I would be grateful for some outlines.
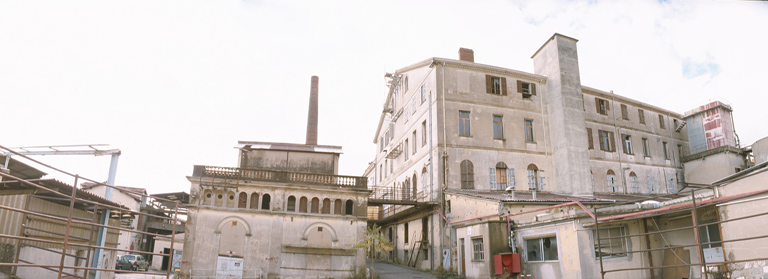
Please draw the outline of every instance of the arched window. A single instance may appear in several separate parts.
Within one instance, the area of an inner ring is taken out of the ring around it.
[[[427,174],[427,169],[423,167],[422,172],[421,178],[422,182],[422,189],[426,189],[428,179]],[[412,186],[412,196],[414,200],[417,198],[418,189],[416,184],[415,184],[413,185]]]
[[[270,208],[270,206],[271,198],[269,194],[264,194],[262,198],[262,204],[261,209],[265,210],[269,210]]]
[[[215,200],[215,206],[220,207],[224,206],[224,192],[220,190],[218,191],[216,191]]]
[[[468,160],[464,160],[460,163],[461,177],[461,189],[474,189],[474,168],[472,162]]]
[[[235,208],[236,207],[235,194],[234,192],[230,191],[227,195],[227,207],[231,208]]]
[[[294,212],[295,211],[296,199],[294,196],[289,196],[287,204],[287,208],[286,210],[290,212]]]
[[[534,164],[530,164],[527,168],[528,174],[528,182],[529,190],[541,190],[540,187],[541,186],[540,182],[539,171],[538,167]]]
[[[354,202],[351,200],[347,200],[345,206],[345,215],[353,215],[354,209]]]
[[[213,195],[211,190],[205,190],[204,193],[203,205],[211,205],[211,203]]]
[[[331,200],[327,198],[326,197],[323,201],[322,210],[322,214],[330,214],[331,212]]]
[[[301,197],[300,199],[299,212],[303,213],[307,213],[307,207],[308,199],[305,197]]]
[[[406,198],[410,196],[410,180],[411,179],[407,178],[406,179],[402,186],[402,192],[403,198]]]
[[[243,192],[242,191],[239,195],[238,202],[238,208],[246,208],[247,206],[248,196],[247,198],[247,193]]]
[[[414,190],[414,193],[417,189],[417,185],[418,179],[417,181],[417,176],[414,172],[414,174],[412,178],[411,184]]]
[[[639,183],[637,175],[636,176],[635,172],[630,172],[629,177],[630,189],[632,193],[639,193]]]
[[[507,165],[503,162],[498,162],[494,168],[490,168],[490,190],[505,190],[507,187],[508,178],[507,180]]]
[[[608,191],[611,192],[615,192],[618,190],[616,189],[617,183],[615,173],[611,170],[609,169],[607,173],[606,180],[607,178]]]
[[[343,205],[342,200],[338,199],[337,198],[334,202],[334,211],[333,213],[337,215],[342,215],[342,209]]]
[[[252,195],[251,193],[250,208],[251,209],[258,209],[259,207],[259,202],[258,204],[259,198],[259,194],[257,193],[253,193]]]
[[[316,197],[311,200],[311,206],[310,204],[311,211],[309,212],[314,213],[319,213],[319,202],[320,202],[318,198]]]

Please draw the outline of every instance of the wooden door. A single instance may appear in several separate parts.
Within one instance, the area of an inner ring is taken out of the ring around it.
[[[465,247],[464,238],[461,238],[460,241],[460,250],[459,252],[461,265],[460,268],[460,272],[462,276],[466,276],[466,260]]]

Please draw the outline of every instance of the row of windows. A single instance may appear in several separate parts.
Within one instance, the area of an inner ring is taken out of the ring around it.
[[[599,130],[598,131],[600,150],[611,152],[615,152],[616,150],[615,146],[614,133],[609,131]],[[622,134],[621,136],[623,153],[630,155],[634,155],[634,152],[632,140],[632,135]],[[651,157],[650,147],[648,138],[642,138],[643,155],[646,157]],[[588,149],[594,149],[592,129],[587,127]],[[662,142],[662,147],[664,158],[668,160],[670,159],[670,155],[667,142]],[[678,156],[682,155],[682,145],[678,144],[677,146],[678,150]]]
[[[471,120],[469,111],[459,111],[459,116],[458,120],[459,128],[459,136],[464,136],[468,137],[472,136],[471,131]],[[503,116],[499,115],[493,115],[492,121],[493,139],[504,140],[505,138],[504,133],[503,122]],[[523,122],[524,131],[523,132],[525,142],[534,142],[533,119],[524,119]]]
[[[515,188],[515,168],[508,168],[504,162],[498,162],[495,167],[489,168],[489,182],[491,190],[504,190],[508,187]],[[474,167],[472,162],[468,160],[464,160],[460,163],[461,183],[461,189],[474,189]],[[540,176],[540,171],[534,163],[527,166],[528,190],[537,190],[542,191],[544,185],[543,180],[544,178]]]
[[[419,147],[417,140],[417,130],[413,130],[411,138],[404,139],[402,144],[400,145],[401,151],[404,157],[404,161],[409,161],[410,155],[414,155],[417,151]],[[386,159],[381,163],[379,165],[379,176],[378,181],[380,182],[387,176],[393,173],[395,168],[395,159]],[[424,147],[427,143],[427,124],[426,120],[421,123],[421,147]],[[381,149],[380,152],[385,150]]]
[[[614,171],[609,169],[606,174],[606,186],[608,192],[619,192],[617,180],[617,177]],[[630,171],[628,178],[629,177],[628,185],[630,193],[640,193],[640,180],[634,171]],[[657,189],[656,184],[655,178],[652,174],[648,174],[646,179],[647,185],[647,193],[657,193],[659,189]],[[669,175],[666,180],[667,188],[668,193],[673,193],[677,192],[677,183],[674,175]],[[593,189],[595,184],[593,175],[592,179]]]
[[[486,93],[496,95],[507,96],[507,82],[505,77],[501,77],[489,75],[486,75]],[[529,99],[536,94],[536,89],[535,84],[531,83],[525,82],[518,80],[517,83],[517,92],[521,94],[523,99]]]
[[[610,110],[610,102],[607,100],[595,97],[596,112],[603,115],[607,115]],[[630,121],[628,106],[624,104],[620,104],[621,114],[621,119],[625,120]],[[646,124],[645,115],[644,110],[638,108],[638,120],[640,124]],[[666,129],[665,119],[663,114],[658,114],[659,126],[662,129]],[[673,128],[677,132],[679,132],[681,128],[677,119],[673,119]]]
[[[213,206],[219,207],[259,209],[264,210],[270,210],[271,200],[271,196],[268,194],[259,195],[259,193],[251,193],[249,198],[249,194],[241,191],[238,195],[237,203],[235,206],[235,192],[231,191],[227,194],[226,202],[223,191],[217,191],[215,199],[213,197],[213,191],[207,189],[204,194],[204,204],[209,205],[213,199]],[[348,199],[344,204],[340,198],[333,201],[328,198],[323,199],[321,203],[319,198],[315,197],[310,202],[307,197],[302,196],[299,201],[299,207],[298,212],[303,213],[315,213],[345,215],[352,215],[354,210],[354,202]],[[289,212],[296,212],[296,197],[292,195],[288,197],[288,199],[285,210]]]

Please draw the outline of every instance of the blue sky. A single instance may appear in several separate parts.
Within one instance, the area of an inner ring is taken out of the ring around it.
[[[234,147],[238,140],[290,142],[303,143],[310,76],[320,76],[319,143],[345,147],[340,164],[342,174],[361,175],[376,150],[372,141],[386,92],[384,74],[430,57],[456,58],[459,46],[474,49],[476,62],[533,72],[532,54],[555,32],[578,39],[581,84],[608,91],[682,113],[717,98],[733,105],[737,132],[744,145],[768,135],[768,126],[762,123],[765,100],[763,86],[768,58],[764,49],[768,40],[757,31],[768,25],[768,3],[755,1],[283,1],[0,1],[0,91],[5,129],[0,146],[18,146],[106,143],[122,150],[116,184],[148,188],[150,193],[190,190],[185,176],[191,175],[193,165],[235,166],[237,157]],[[37,159],[99,181],[106,181],[109,157],[37,157]],[[72,179],[56,176],[70,184]]]

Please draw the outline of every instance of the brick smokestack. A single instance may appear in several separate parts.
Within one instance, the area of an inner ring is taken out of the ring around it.
[[[318,121],[318,90],[319,78],[316,76],[311,76],[311,86],[309,103],[308,116],[306,135],[306,145],[317,145]]]
[[[459,51],[459,60],[471,62],[474,62],[474,51],[471,49],[464,48],[460,48]]]

